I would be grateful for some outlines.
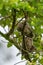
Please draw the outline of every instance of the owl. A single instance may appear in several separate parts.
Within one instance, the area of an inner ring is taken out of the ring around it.
[[[34,46],[33,45],[33,39],[28,37],[25,37],[25,47],[27,51],[32,52],[35,50],[36,50]]]
[[[24,35],[28,37],[31,37],[32,39],[33,35],[33,34],[31,26],[26,22],[26,24],[24,30],[23,30],[24,22],[26,21],[23,21],[19,23],[17,27],[17,30],[21,32],[22,32],[22,30],[24,31]]]

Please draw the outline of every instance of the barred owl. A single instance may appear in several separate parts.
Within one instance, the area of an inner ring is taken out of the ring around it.
[[[24,30],[24,35],[28,36],[29,37],[33,37],[33,33],[30,25],[26,22],[26,24]],[[24,21],[22,22],[20,22],[17,27],[17,30],[21,32],[22,32],[24,23]]]
[[[25,38],[25,46],[27,51],[29,51],[32,46],[33,42],[32,38],[26,37]]]
[[[33,45],[33,39],[28,37],[25,37],[25,47],[27,51],[34,52],[32,51],[36,50],[34,46]]]

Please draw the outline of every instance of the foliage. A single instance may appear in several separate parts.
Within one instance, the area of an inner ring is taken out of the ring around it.
[[[42,39],[43,29],[43,0],[0,0],[0,26],[4,28],[5,28],[7,25],[9,29],[7,33],[6,31],[6,34],[3,34],[0,30],[0,35],[1,35],[6,39],[9,41],[7,46],[9,47],[13,45],[17,47],[17,49],[21,50],[19,51],[23,50],[21,45],[22,43],[22,37],[24,36],[22,36],[20,31],[17,30],[17,26],[22,20],[23,22],[23,20],[25,17],[26,15],[28,17],[27,21],[31,28],[32,28],[33,36],[33,45],[34,45],[36,49],[35,52],[31,53],[30,51],[29,54],[29,55],[32,61],[31,63],[30,61],[31,65],[38,65],[42,64],[43,65],[43,41],[40,39]],[[28,61],[27,64],[28,65],[29,64],[30,65]],[[26,58],[24,57],[26,56],[22,57],[22,58]],[[38,60],[38,64],[37,62]]]

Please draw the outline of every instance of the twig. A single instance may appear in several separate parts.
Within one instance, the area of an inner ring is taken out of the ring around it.
[[[7,19],[11,17],[11,15],[7,15],[9,16],[0,17],[0,21],[1,21],[5,19]]]
[[[15,26],[17,26],[20,22],[21,21],[22,21],[24,17],[23,17],[19,20],[20,21],[16,23]]]
[[[27,61],[25,60],[21,61],[20,61],[14,64],[15,65],[19,64],[20,63]]]

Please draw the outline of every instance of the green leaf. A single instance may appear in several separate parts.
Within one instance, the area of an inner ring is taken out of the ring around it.
[[[12,43],[10,42],[8,42],[7,47],[11,47],[12,45]]]
[[[43,56],[42,59],[39,60],[39,62],[43,65]]]

